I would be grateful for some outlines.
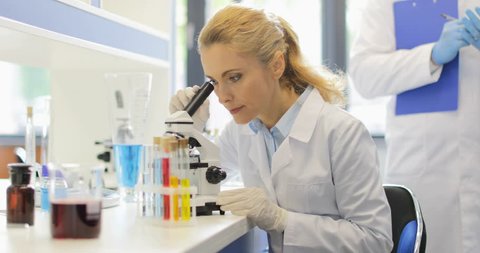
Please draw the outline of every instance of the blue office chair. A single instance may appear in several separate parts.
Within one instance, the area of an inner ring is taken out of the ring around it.
[[[392,233],[394,245],[392,253],[424,253],[426,245],[426,230],[419,203],[413,194],[407,187],[401,185],[385,184],[383,186],[391,209],[392,217]]]

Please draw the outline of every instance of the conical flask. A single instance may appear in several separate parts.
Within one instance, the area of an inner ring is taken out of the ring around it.
[[[144,136],[148,111],[151,88],[152,73],[106,73],[105,79],[110,89],[111,118],[112,134],[112,140],[117,178],[121,192],[127,202],[131,202],[135,201],[135,197],[134,188],[137,182],[141,160],[142,148],[145,141]]]

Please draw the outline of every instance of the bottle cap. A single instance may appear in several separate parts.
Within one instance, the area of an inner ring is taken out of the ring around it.
[[[188,140],[187,138],[183,138],[179,140],[179,147],[182,148],[187,148],[188,146]]]
[[[169,151],[170,153],[170,147],[169,143],[171,139],[172,140],[176,138],[172,136],[163,136],[162,141],[162,145],[164,152],[168,153]]]
[[[41,175],[43,177],[48,177],[49,173],[48,175],[48,166],[44,164],[43,166],[42,164]]]
[[[168,144],[169,146],[169,150],[173,152],[175,152],[178,148],[178,141],[175,139],[171,139]]]
[[[154,144],[159,145],[161,145],[162,139],[162,137],[159,137],[157,136],[153,138],[154,142]]]
[[[12,184],[17,185],[25,184],[29,184],[32,172],[32,168],[31,170],[32,165],[23,163],[11,163],[7,165],[10,169],[10,176]]]
[[[33,115],[33,107],[32,106],[28,106],[27,109],[27,117],[32,117]]]
[[[7,166],[9,167],[11,172],[18,173],[16,172],[25,173],[32,173],[32,165],[23,163],[9,163]]]

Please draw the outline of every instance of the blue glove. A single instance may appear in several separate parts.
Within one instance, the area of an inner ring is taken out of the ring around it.
[[[439,39],[435,44],[432,50],[432,60],[438,65],[442,65],[447,63],[451,61],[456,57],[458,53],[461,48],[470,45],[463,37],[466,33],[462,21],[458,20],[454,20],[446,23],[443,28],[441,35]]]
[[[480,20],[478,16],[477,15],[480,15],[480,9],[478,6],[476,9],[476,14],[471,11],[472,10],[467,10],[466,13],[467,17],[463,18],[462,21],[465,27],[467,32],[463,36],[466,41],[474,46],[478,49],[480,50]]]

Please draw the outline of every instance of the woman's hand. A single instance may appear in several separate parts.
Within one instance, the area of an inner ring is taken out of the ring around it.
[[[195,86],[182,89],[177,91],[176,95],[173,96],[170,101],[169,108],[170,114],[179,111],[184,110],[187,105],[200,88],[199,86],[195,85]],[[192,117],[194,124],[194,128],[201,132],[203,132],[207,121],[209,117],[209,101],[207,98],[205,101],[198,109]]]
[[[229,190],[220,192],[218,196],[217,203],[223,211],[230,211],[235,215],[244,215],[255,223],[260,228],[267,231],[271,231],[284,232],[287,222],[287,216],[288,212],[284,209],[278,206],[270,200],[264,190],[260,188],[240,188],[242,189]]]

